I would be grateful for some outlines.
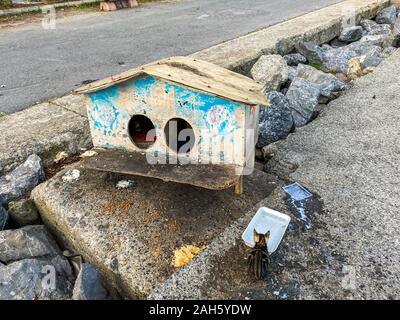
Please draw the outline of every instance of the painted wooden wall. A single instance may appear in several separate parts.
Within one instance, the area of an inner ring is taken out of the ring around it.
[[[157,130],[157,140],[146,152],[158,151],[162,154],[173,152],[167,147],[164,132],[164,127],[168,120],[176,117],[184,119],[189,122],[194,130],[196,142],[188,157],[197,160],[201,158],[203,163],[211,160],[215,163],[221,160],[231,163],[242,165],[244,160],[245,146],[246,110],[249,108],[242,104],[217,97],[160,79],[150,76],[143,76],[87,95],[88,116],[90,121],[94,147],[112,148],[130,151],[143,151],[133,144],[128,133],[128,123],[132,116],[139,114],[147,116],[153,123]]]

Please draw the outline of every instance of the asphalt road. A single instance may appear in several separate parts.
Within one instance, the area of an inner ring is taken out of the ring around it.
[[[185,55],[247,33],[259,28],[268,26],[290,18],[341,1],[337,0],[182,0],[171,3],[150,3],[131,10],[122,10],[109,13],[91,13],[57,19],[55,29],[44,29],[41,23],[0,30],[0,112],[12,113],[23,109],[35,103],[65,94],[86,80],[99,79],[157,59],[173,55]]]

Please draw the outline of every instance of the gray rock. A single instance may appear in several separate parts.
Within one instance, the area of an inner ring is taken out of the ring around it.
[[[311,62],[322,62],[324,59],[324,51],[319,45],[314,42],[302,42],[298,44],[297,44],[296,48],[298,52],[305,56],[308,61]]]
[[[380,24],[393,24],[395,21],[397,17],[397,9],[395,5],[392,5],[379,11],[375,19],[376,22]]]
[[[257,145],[258,148],[261,148],[276,141],[286,138],[292,129],[294,124],[292,115],[289,106],[289,102],[283,94],[274,91],[268,94],[268,98],[272,104],[268,107],[261,107],[260,112],[259,131],[259,135]]]
[[[71,298],[73,277],[71,268],[67,259],[61,256],[57,256],[51,259],[27,259],[19,261],[0,267],[0,300],[64,300]]]
[[[295,78],[290,86],[286,96],[289,102],[289,106],[292,112],[292,114],[296,127],[300,127],[305,125],[313,119],[316,110],[318,106],[318,98],[320,94],[320,88],[307,80],[302,78]]]
[[[390,46],[386,48],[385,48],[380,55],[380,57],[384,58],[384,59],[389,57],[390,56],[396,51],[396,47]]]
[[[338,39],[341,41],[348,43],[353,42],[360,40],[363,35],[363,28],[360,26],[353,26],[351,27],[350,27],[343,29]]]
[[[349,60],[353,58],[358,57],[365,55],[370,54],[370,52],[382,51],[382,48],[372,45],[368,43],[362,43],[359,41],[351,43],[345,47],[335,48],[325,53],[325,59],[323,62],[323,66],[328,70],[333,73],[342,73],[347,75],[349,71]]]
[[[360,58],[360,62],[361,64],[363,69],[369,68],[373,68],[379,66],[379,65],[383,60],[383,58],[374,56],[363,56]]]
[[[370,45],[378,46],[382,47],[386,47],[391,46],[393,42],[393,38],[391,34],[377,34],[375,35],[367,35],[362,37],[359,42],[362,43]]]
[[[391,25],[387,24],[378,24],[374,21],[370,20],[364,20],[360,22],[360,23],[367,33],[362,35],[377,35],[384,34],[388,35],[391,33],[392,29]]]
[[[292,54],[288,54],[283,57],[285,60],[288,66],[296,66],[300,63],[306,63],[307,61],[306,57],[299,53],[294,53]]]
[[[31,199],[21,199],[23,200],[13,201],[8,204],[8,211],[12,220],[20,226],[24,226],[28,225],[37,224],[40,220],[39,214],[36,207],[34,203]]]
[[[251,74],[254,80],[263,85],[265,91],[274,91],[279,89],[288,79],[288,67],[283,57],[279,55],[262,55],[259,59],[254,65],[251,70]]]
[[[324,51],[328,51],[332,49],[332,47],[328,44],[323,44],[321,47],[322,50]]]
[[[107,299],[108,295],[107,291],[102,285],[100,275],[98,271],[95,267],[88,263],[84,263],[81,265],[81,269],[76,280],[73,290],[72,300],[103,300]]]
[[[11,201],[16,200],[22,197],[33,189],[44,177],[44,173],[41,159],[36,155],[30,155],[26,161],[11,172],[0,178],[0,194],[3,198],[6,203]]]
[[[288,78],[290,81],[294,81],[292,80],[296,77],[297,71],[297,67],[291,66],[288,69]]]
[[[332,74],[326,73],[319,70],[311,66],[300,64],[297,68],[297,77],[300,78],[306,79],[312,83],[319,87],[321,95],[328,98],[331,98],[332,92],[339,91],[346,89],[346,84],[344,83]]]
[[[339,48],[347,45],[347,43],[341,41],[337,38],[336,38],[330,42],[331,47],[334,48]]]
[[[360,21],[360,25],[368,32],[370,32],[379,25],[374,21],[369,19],[365,19]]]
[[[7,263],[24,259],[44,257],[44,258],[53,257],[59,254],[60,250],[45,226],[41,225],[35,226],[27,226],[19,229],[0,231],[0,260]]]
[[[368,31],[368,35],[385,35],[389,36],[392,32],[392,26],[387,24],[381,24],[383,25],[378,25],[369,32]]]
[[[375,47],[369,51],[364,55],[360,57],[360,62],[363,68],[363,69],[373,67],[377,67],[382,61],[383,60],[382,55],[383,50],[379,47]]]
[[[377,35],[384,34],[388,35],[391,33],[392,29],[391,25],[387,24],[378,24],[374,21],[366,19],[367,20],[362,20],[360,23],[363,28],[367,31],[367,34],[363,34],[366,35]]]
[[[0,231],[4,230],[8,227],[9,221],[9,214],[5,208],[0,204]]]
[[[387,24],[381,24],[383,25],[378,25],[374,28],[373,28],[371,32],[367,33],[370,35],[390,35],[392,32],[392,26]]]

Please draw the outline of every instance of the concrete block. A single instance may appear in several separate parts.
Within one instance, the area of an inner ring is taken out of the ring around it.
[[[51,103],[55,104],[75,113],[76,113],[84,117],[87,117],[86,106],[84,99],[82,95],[69,94],[59,98],[52,100]]]
[[[43,103],[19,112],[0,118],[0,130],[1,134],[0,145],[0,174],[8,171],[25,161],[28,156],[34,153],[40,156],[46,165],[52,163],[54,158],[58,152],[63,151],[70,153],[78,152],[80,148],[86,148],[91,146],[91,141],[87,119],[78,114],[51,103]]]
[[[232,189],[221,191],[213,191],[181,184],[167,183],[153,179],[133,176],[128,178],[135,182],[131,188],[121,190],[116,188],[118,181],[128,179],[123,177],[82,168],[75,164],[75,169],[80,171],[79,178],[74,180],[63,179],[65,169],[50,180],[40,185],[31,193],[44,222],[58,237],[65,247],[80,254],[98,269],[108,284],[109,288],[113,288],[124,297],[135,298],[145,298],[155,287],[177,270],[171,265],[175,250],[185,245],[195,245],[199,247],[206,245],[230,224],[267,196],[276,185],[273,177],[256,170],[252,176],[245,177],[244,193],[239,196],[235,195]]]

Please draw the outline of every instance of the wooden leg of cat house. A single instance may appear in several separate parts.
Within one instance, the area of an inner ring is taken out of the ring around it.
[[[239,195],[243,193],[243,178],[242,174],[237,182],[236,181],[235,188],[235,194]]]

